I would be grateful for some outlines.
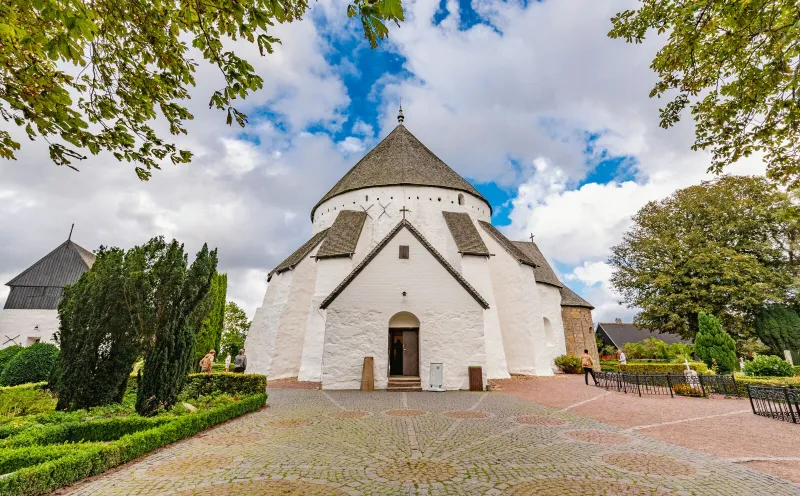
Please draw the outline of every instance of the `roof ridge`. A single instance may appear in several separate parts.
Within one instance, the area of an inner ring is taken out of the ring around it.
[[[490,223],[482,220],[478,220],[479,224],[490,234],[491,234],[506,251],[521,263],[536,268],[539,266],[525,254],[520,248],[516,246],[494,226]]]
[[[55,255],[60,249],[65,249],[74,251],[80,258],[88,270],[94,261],[94,254],[85,249],[70,239],[67,239],[45,255],[43,256],[5,284],[8,286],[25,286],[25,284],[14,284],[28,274],[50,257]],[[82,251],[92,255],[92,259],[90,263]]]
[[[415,237],[431,254],[461,285],[484,309],[488,309],[489,305],[477,291],[462,275],[458,273],[455,269],[424,237],[407,219],[402,219],[365,257],[334,289],[323,301],[320,306],[321,309],[326,309],[336,298],[383,249],[397,234],[403,227],[407,228]]]
[[[279,274],[289,270],[293,270],[305,257],[309,253],[324,239],[329,229],[328,227],[312,235],[312,237],[299,247],[287,257],[270,272],[268,273],[267,280],[269,282],[274,274]]]

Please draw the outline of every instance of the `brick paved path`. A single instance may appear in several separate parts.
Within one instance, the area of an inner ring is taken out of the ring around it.
[[[771,475],[747,469],[724,460],[613,427],[594,420],[499,393],[372,393],[301,390],[272,390],[269,399],[270,407],[175,445],[107,475],[69,489],[69,495],[192,495],[229,494],[239,496],[271,495],[476,494],[499,495],[663,495],[686,494],[732,496],[737,495],[798,495],[797,486]]]

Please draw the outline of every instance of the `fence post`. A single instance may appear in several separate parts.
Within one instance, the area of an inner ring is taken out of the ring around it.
[[[703,378],[703,374],[698,374],[698,381],[701,389],[701,393],[703,397],[706,397],[705,388],[704,389]]]
[[[788,409],[790,413],[791,417],[793,423],[798,423],[798,419],[797,418],[794,410],[792,407],[792,402],[790,401],[789,394],[789,390],[786,386],[783,389],[786,402]]]
[[[637,371],[636,376],[636,378],[637,390],[640,397],[641,397],[641,390],[639,377],[639,373]]]
[[[673,390],[672,388],[670,374],[668,373],[664,374],[666,375],[668,386],[670,392],[671,398],[674,398]]]
[[[736,383],[735,379],[735,375],[732,373],[731,375],[734,389],[736,392],[737,399],[741,397],[740,393],[738,389],[738,385]]]
[[[747,393],[751,406],[752,410],[754,414],[757,414],[753,401],[753,400],[749,384],[746,384],[746,389]]]

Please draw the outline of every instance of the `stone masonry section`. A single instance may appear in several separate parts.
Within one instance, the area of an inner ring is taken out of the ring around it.
[[[581,356],[584,349],[588,349],[593,360],[595,370],[600,370],[600,365],[599,356],[594,335],[592,318],[590,309],[582,307],[573,307],[565,306],[561,308],[562,316],[562,320],[565,337],[565,342],[567,354]]]
[[[174,445],[110,473],[64,490],[62,494],[85,495],[188,495],[233,494],[240,496],[271,495],[613,495],[719,495],[798,495],[797,486],[775,476],[758,472],[722,459],[663,442],[565,411],[551,408],[500,393],[404,393],[296,390],[271,390],[269,407]]]

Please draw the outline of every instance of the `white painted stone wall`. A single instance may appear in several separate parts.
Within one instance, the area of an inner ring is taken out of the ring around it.
[[[542,335],[543,331],[542,318],[536,307],[536,298],[538,294],[532,267],[521,264],[504,249],[495,238],[479,226],[479,232],[491,254],[495,254],[489,260],[491,278],[509,373],[535,375],[546,372],[537,367],[536,361],[534,339],[537,334]]]
[[[3,343],[9,338],[15,338],[16,345],[29,346],[37,338],[44,343],[54,343],[53,334],[58,331],[59,321],[57,310],[25,309],[6,309],[0,311],[0,348],[12,346],[14,342]],[[34,328],[38,325],[38,330]]]
[[[420,375],[423,389],[429,389],[429,368],[431,361],[444,363],[444,387],[448,389],[468,389],[468,365],[482,365],[486,381],[486,361],[483,308],[416,239],[408,230],[402,229],[392,240],[327,309],[324,342],[322,384],[325,389],[359,389],[364,356],[374,356],[375,388],[386,389],[388,381],[388,324],[393,315],[402,311],[413,313],[420,320]],[[409,245],[410,257],[407,261],[399,259],[399,245]]]
[[[402,218],[401,208],[405,206],[408,210],[406,217],[426,238],[430,243],[451,262],[455,261],[449,256],[447,243],[452,239],[441,211],[447,211],[468,213],[472,218],[487,221],[491,219],[490,208],[486,202],[468,193],[436,187],[406,186],[388,186],[363,189],[342,194],[328,200],[317,208],[313,224],[313,232],[315,233],[330,226],[340,210],[367,210],[370,216],[367,220],[370,235],[367,239],[370,247],[375,246]],[[458,194],[463,195],[464,205],[458,205]],[[387,206],[385,215],[382,205]],[[357,264],[361,259],[355,259]]]
[[[353,269],[353,259],[341,257],[337,258],[323,259],[317,262],[318,266],[316,279],[313,294],[306,308],[307,317],[304,328],[304,338],[302,350],[302,355],[299,368],[298,380],[305,381],[320,382],[322,373],[323,346],[325,331],[326,310],[320,309],[321,303]]]
[[[463,256],[461,260],[462,274],[487,302],[490,308],[483,312],[486,356],[486,374],[489,379],[501,379],[510,377],[503,341],[494,290],[491,277],[489,257]]]
[[[281,313],[287,303],[293,277],[293,271],[289,271],[274,275],[269,282],[262,305],[256,311],[244,345],[247,351],[248,365],[248,372],[266,375],[270,377],[270,369],[275,350],[275,341]]]
[[[534,341],[536,353],[536,369],[548,369],[552,372],[558,371],[553,360],[558,356],[566,353],[565,336],[563,327],[561,307],[561,297],[559,288],[546,284],[536,283],[540,302],[538,306],[543,322],[546,318],[550,324],[550,331],[546,330],[543,323],[543,337]]]

